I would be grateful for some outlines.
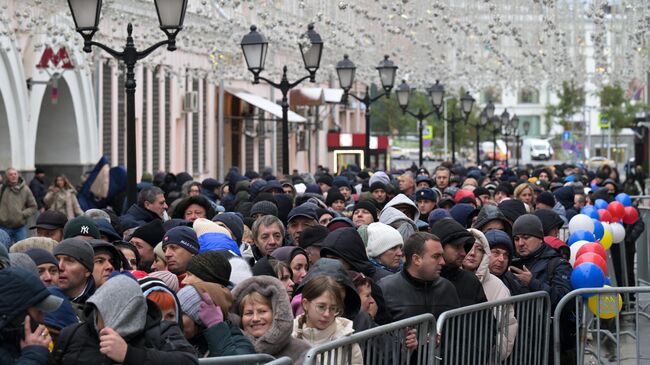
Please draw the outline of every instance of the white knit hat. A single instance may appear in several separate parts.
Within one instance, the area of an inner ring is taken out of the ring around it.
[[[221,226],[214,222],[204,218],[197,218],[193,223],[193,228],[197,234],[197,238],[206,233],[222,233],[226,235],[232,239],[230,232],[225,228]]]
[[[396,246],[403,246],[403,239],[400,233],[395,228],[383,223],[376,222],[369,225],[367,229],[368,238],[367,251],[368,256],[373,258],[379,256],[388,250]]]

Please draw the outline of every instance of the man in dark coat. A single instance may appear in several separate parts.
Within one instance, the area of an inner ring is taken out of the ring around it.
[[[121,231],[140,226],[157,219],[163,220],[166,216],[166,210],[168,207],[165,200],[164,191],[156,186],[152,186],[139,191],[137,202],[131,206],[121,218],[120,223]]]
[[[431,228],[431,232],[440,238],[444,252],[444,258],[445,264],[440,275],[452,282],[456,288],[461,306],[466,306],[486,302],[487,300],[481,283],[474,273],[462,269],[462,263],[466,254],[473,246],[475,239],[462,225],[452,218],[445,218],[436,222]]]
[[[46,180],[45,173],[42,168],[36,168],[34,178],[29,182],[29,187],[33,194],[36,201],[37,205],[39,211],[44,211],[45,208],[43,200],[47,192],[47,184]]]
[[[81,324],[66,327],[59,337],[52,354],[52,364],[103,364],[108,358],[112,362],[123,364],[198,364],[197,356],[193,348],[185,339],[179,327],[173,322],[161,321],[161,313],[155,303],[147,301],[143,295],[140,287],[136,281],[124,275],[118,275],[108,281],[88,300],[89,304],[86,311],[88,321]]]
[[[43,312],[51,312],[57,310],[64,301],[60,298],[52,296],[36,275],[24,269],[10,267],[0,271],[0,324],[0,364],[6,365],[17,364],[47,364],[49,352],[48,347],[52,339],[43,323]],[[31,322],[38,322],[38,326],[32,327]]]
[[[386,305],[394,320],[399,320],[426,313],[431,313],[438,317],[442,312],[460,307],[460,302],[454,285],[446,279],[440,276],[441,271],[444,264],[443,251],[439,238],[431,234],[419,232],[410,236],[404,244],[405,265],[402,271],[386,277],[379,282],[379,287],[386,293],[391,293],[386,298]]]

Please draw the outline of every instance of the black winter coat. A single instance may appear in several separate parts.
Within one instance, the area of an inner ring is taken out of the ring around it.
[[[553,310],[563,297],[572,290],[570,278],[572,270],[571,265],[561,257],[560,253],[550,246],[542,243],[542,247],[532,254],[526,257],[522,257],[520,261],[533,275],[528,287],[532,291],[544,291],[549,293]],[[552,260],[556,260],[552,277],[548,277],[548,267]]]
[[[487,300],[482,284],[474,273],[458,268],[451,268],[444,266],[441,272],[441,276],[451,282],[455,286],[460,302],[461,307],[486,302]]]
[[[198,364],[197,354],[192,346],[184,337],[176,322],[161,321],[161,313],[155,303],[147,301],[148,308],[145,328],[142,333],[125,338],[128,348],[123,365],[191,365]],[[114,364],[111,360],[99,352],[99,337],[92,320],[64,328],[59,337],[51,356],[50,365],[59,364]]]
[[[120,218],[120,227],[122,231],[131,228],[140,226],[150,222],[156,219],[160,219],[160,217],[155,213],[137,204],[133,204]]]

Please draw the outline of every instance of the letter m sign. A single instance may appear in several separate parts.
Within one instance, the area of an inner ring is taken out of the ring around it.
[[[73,69],[74,67],[69,56],[67,51],[65,47],[61,47],[55,54],[54,50],[50,47],[47,47],[44,51],[41,58],[39,62],[36,66],[39,68],[47,68],[50,66],[50,62],[53,67],[60,67],[64,69]]]

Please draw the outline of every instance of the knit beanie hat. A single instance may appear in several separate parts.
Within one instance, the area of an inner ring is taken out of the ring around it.
[[[536,201],[545,205],[552,208],[555,206],[555,199],[552,193],[548,192],[542,192],[537,196]]]
[[[230,231],[222,226],[219,225],[214,222],[204,218],[197,218],[193,223],[193,228],[196,233],[198,239],[204,234],[211,233],[221,233],[226,235],[230,238],[232,238]]]
[[[527,213],[524,203],[518,200],[514,199],[509,199],[501,202],[498,206],[499,209],[503,214],[509,222],[513,223],[519,217]]]
[[[154,220],[139,227],[132,234],[131,238],[137,238],[141,239],[153,247],[162,241],[165,231],[162,221],[158,219],[154,219]]]
[[[561,218],[558,213],[551,209],[537,209],[533,214],[537,216],[540,220],[542,222],[542,226],[544,231],[544,235],[547,236],[550,231],[555,228],[559,229],[564,225],[564,221]]]
[[[339,216],[341,217],[336,217],[331,220],[327,225],[326,228],[331,232],[333,232],[341,228],[354,228],[354,225],[351,219],[347,217]]]
[[[327,228],[321,225],[316,225],[307,228],[301,232],[300,237],[300,246],[304,249],[311,246],[316,246],[320,247],[322,243],[327,236],[330,232]]]
[[[222,254],[212,251],[208,251],[192,257],[187,267],[187,271],[198,277],[200,279],[207,282],[214,282],[226,286],[229,284],[229,280],[232,268],[230,263]]]
[[[179,288],[179,284],[178,277],[174,274],[168,271],[156,271],[151,273],[147,276],[154,278],[160,279],[166,286],[174,292],[178,292]]]
[[[518,235],[527,235],[535,237],[542,239],[544,238],[544,232],[542,223],[539,218],[535,215],[531,214],[525,214],[518,217],[515,221],[513,225],[512,236],[514,237]]]
[[[395,228],[383,223],[376,222],[368,225],[367,230],[368,236],[367,251],[368,257],[379,257],[380,255],[396,246],[403,246],[403,239],[400,233]]]
[[[239,214],[231,212],[228,212],[216,215],[212,220],[214,222],[221,222],[225,224],[230,230],[234,236],[233,239],[238,243],[236,244],[241,244],[242,239],[244,231],[244,223],[242,218]]]
[[[168,231],[163,238],[162,245],[164,250],[168,244],[175,244],[185,249],[189,252],[195,255],[199,253],[199,247],[198,239],[195,232],[192,228],[184,226],[178,226],[180,227],[175,227]]]
[[[478,212],[474,205],[463,203],[454,205],[449,212],[452,218],[462,225],[464,227],[468,228],[471,224],[471,220]]]
[[[98,227],[96,223],[91,218],[84,216],[79,216],[67,222],[64,228],[64,239],[70,238],[82,235],[86,236],[90,236],[96,239],[100,239],[100,232]]]
[[[200,320],[199,313],[200,304],[202,300],[201,297],[193,285],[188,285],[178,290],[177,295],[178,299],[183,313],[187,315],[196,323],[203,325],[203,322]]]
[[[319,177],[318,178],[316,181],[317,184],[321,184],[322,183],[332,187],[333,184],[333,180],[332,176],[325,174],[324,174]]]
[[[48,251],[44,249],[40,248],[32,248],[25,252],[34,262],[37,266],[48,263],[52,264],[58,267],[58,262],[54,256]]]
[[[440,208],[435,208],[429,215],[428,219],[428,223],[430,227],[434,225],[437,221],[442,220],[440,219],[451,217],[448,210]]]
[[[70,238],[62,240],[57,246],[55,246],[52,253],[55,257],[59,255],[66,255],[72,257],[88,269],[88,271],[92,272],[94,267],[94,251],[91,245],[85,240],[78,238]]]
[[[443,247],[449,244],[456,245],[462,245],[465,249],[467,253],[470,250],[475,241],[474,236],[465,228],[459,223],[452,218],[443,218],[435,223],[431,228],[431,233],[439,237]]]
[[[372,186],[375,182],[380,182],[384,184],[384,187],[390,183],[390,178],[385,171],[377,171],[371,176],[369,180],[369,184]]]
[[[338,200],[345,202],[345,197],[337,190],[330,190],[328,193],[326,200],[326,206],[331,207],[334,202]]]
[[[506,195],[510,197],[514,193],[514,189],[511,184],[502,182],[496,187],[495,192],[495,194],[499,192],[505,193]]]
[[[333,187],[336,187],[337,189],[341,187],[347,187],[351,189],[352,189],[350,182],[347,177],[343,176],[338,176],[333,179]]]
[[[270,201],[259,201],[252,205],[250,215],[253,216],[256,214],[268,215],[277,216],[278,214],[278,210],[277,205]]]
[[[377,222],[377,207],[370,201],[365,200],[367,201],[360,201],[356,204],[355,205],[353,209],[353,214],[354,216],[354,212],[358,209],[364,209],[368,211],[372,216],[373,218],[373,222]]]
[[[490,195],[490,191],[487,188],[480,186],[475,189],[474,190],[473,192],[476,197],[480,197],[482,195]]]
[[[508,250],[509,256],[511,258],[514,252],[514,248],[512,240],[510,236],[506,232],[499,230],[491,230],[484,233],[485,236],[491,249],[496,247],[501,248]]]
[[[154,253],[156,257],[157,257],[165,263],[165,265],[167,265],[167,261],[162,247],[162,242],[159,242],[154,248]]]
[[[370,192],[374,192],[374,191],[379,189],[384,190],[386,189],[386,185],[383,182],[379,181],[375,181],[370,185],[369,190]]]

